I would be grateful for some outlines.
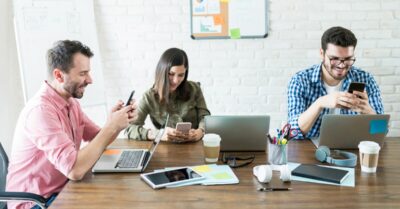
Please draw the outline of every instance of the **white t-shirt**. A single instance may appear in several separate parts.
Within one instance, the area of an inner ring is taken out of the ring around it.
[[[334,86],[330,86],[325,82],[324,81],[324,86],[327,92],[327,94],[330,94],[335,92],[339,92],[342,86],[343,83],[343,79],[338,85]],[[330,114],[340,114],[340,108],[330,108],[329,113]]]

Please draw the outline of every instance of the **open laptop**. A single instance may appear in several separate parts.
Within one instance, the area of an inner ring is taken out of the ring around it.
[[[169,116],[168,114],[166,122],[164,125],[164,129],[160,130],[154,141],[153,140],[149,149],[126,149],[122,148],[112,149],[106,149],[101,156],[92,169],[92,172],[96,173],[105,172],[143,172],[146,168],[154,153],[157,147],[160,142],[165,130],[165,124],[169,123],[168,122]]]
[[[266,135],[269,131],[270,117],[265,115],[261,116],[205,116],[205,133],[215,133],[221,136],[221,144],[220,151],[266,151]]]
[[[311,140],[317,148],[318,147],[324,145],[334,149],[358,149],[358,145],[360,141],[365,141],[365,140],[377,142],[382,148],[384,139],[388,131],[388,126],[390,115],[386,114],[382,114],[380,115],[324,115],[322,119],[322,123],[320,129],[320,136],[316,138],[312,138]]]

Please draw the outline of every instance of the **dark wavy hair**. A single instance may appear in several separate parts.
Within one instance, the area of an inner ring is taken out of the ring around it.
[[[155,75],[155,81],[153,86],[153,90],[158,98],[161,104],[169,104],[169,98],[170,90],[169,75],[170,69],[175,66],[179,66],[184,65],[186,71],[184,79],[180,85],[176,88],[177,94],[177,99],[185,101],[189,99],[190,95],[187,79],[189,71],[189,66],[187,54],[183,50],[176,48],[170,48],[163,53],[157,65]]]
[[[55,43],[52,48],[47,51],[47,62],[49,75],[51,75],[54,69],[57,68],[61,70],[61,71],[65,73],[69,73],[70,70],[73,66],[73,55],[77,53],[80,53],[84,55],[89,58],[93,57],[93,53],[90,49],[90,48],[81,43],[81,42],[73,40],[60,40]]]
[[[357,44],[357,39],[354,34],[354,33],[347,29],[339,26],[335,26],[337,27],[332,27],[325,31],[321,39],[321,47],[325,53],[328,43],[330,43],[338,46],[345,47],[353,46],[355,48]]]

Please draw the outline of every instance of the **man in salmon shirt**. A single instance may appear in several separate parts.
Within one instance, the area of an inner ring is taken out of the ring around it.
[[[103,128],[97,126],[83,112],[77,99],[82,98],[87,85],[92,83],[90,64],[90,59],[93,55],[90,49],[78,41],[57,41],[52,49],[48,50],[47,56],[49,80],[44,82],[39,91],[25,106],[19,117],[14,135],[7,179],[6,191],[31,192],[47,198],[47,206],[52,202],[68,180],[81,180],[94,164],[107,146],[116,138],[120,131],[126,128],[136,117],[136,105],[132,103],[124,108],[122,100],[118,102],[112,109]],[[26,209],[38,207],[31,203],[9,202],[8,208]],[[84,148],[80,149],[81,140],[89,142]]]

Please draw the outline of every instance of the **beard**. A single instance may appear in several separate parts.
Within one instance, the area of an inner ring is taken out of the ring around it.
[[[325,61],[324,59],[322,64],[327,72],[328,72],[329,75],[336,80],[340,81],[344,79],[346,76],[348,72],[350,67],[340,68],[339,68],[335,66],[329,65],[325,63]],[[339,71],[343,71],[338,75],[337,76],[334,72],[334,70],[335,68],[341,70]]]
[[[89,84],[85,82],[82,84],[81,84],[74,82],[69,82],[65,84],[64,89],[74,98],[75,98],[79,99],[83,97],[85,87]]]

